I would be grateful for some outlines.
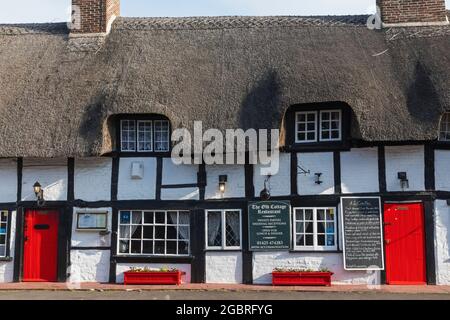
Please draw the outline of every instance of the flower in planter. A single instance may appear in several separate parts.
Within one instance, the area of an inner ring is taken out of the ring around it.
[[[142,268],[140,267],[131,267],[129,271],[128,272],[140,273],[149,272],[176,272],[180,271],[179,269],[175,268],[161,267],[163,268],[157,269],[151,269],[147,266]]]
[[[279,267],[273,269],[273,272],[293,272],[291,273],[298,272],[296,273],[301,272],[307,273],[310,272],[317,272],[330,273],[331,271],[327,268],[322,268],[318,270],[308,269],[303,269],[297,268],[299,269],[293,268],[283,268]]]

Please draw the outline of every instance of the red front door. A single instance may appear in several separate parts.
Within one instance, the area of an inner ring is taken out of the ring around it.
[[[25,214],[24,225],[24,253],[23,276],[23,281],[31,281],[40,282],[38,281],[57,281],[57,260],[58,238],[58,225],[59,217],[57,211],[37,210],[27,210]]]
[[[384,212],[386,264],[386,280],[387,284],[400,285],[411,285],[426,284],[426,268],[425,247],[424,224],[424,213],[422,203],[409,203],[407,204],[386,204],[384,208]]]

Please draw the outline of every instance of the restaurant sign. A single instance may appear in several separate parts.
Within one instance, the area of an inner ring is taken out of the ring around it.
[[[251,251],[258,251],[289,250],[291,241],[290,236],[291,223],[290,222],[290,201],[262,201],[260,202],[250,202],[248,207],[249,221],[249,246]]]

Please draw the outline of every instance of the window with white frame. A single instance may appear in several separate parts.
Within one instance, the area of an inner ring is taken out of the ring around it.
[[[227,250],[236,249],[241,249],[241,210],[206,210],[206,245],[207,249]]]
[[[0,214],[0,257],[6,257],[7,252],[8,238],[8,211],[1,211]]]
[[[441,141],[450,141],[450,113],[445,113],[441,118],[440,126],[439,139]]]
[[[170,211],[152,210],[148,211],[136,210],[131,211],[119,211],[118,253],[124,255],[145,255],[168,256],[186,256],[190,254],[190,216],[189,211]]]
[[[341,140],[341,110],[326,110],[324,111],[320,111],[320,141],[337,141]]]
[[[295,143],[312,143],[316,142],[339,141],[342,139],[342,114],[341,110],[324,110],[320,111],[308,111],[296,112],[296,119],[295,128],[296,126],[295,139]]]
[[[293,226],[294,240],[294,250],[315,250],[320,251],[333,250],[337,250],[337,245],[336,208],[294,208]]]
[[[314,112],[296,112],[296,142],[299,143],[316,142],[317,138],[317,112],[313,111]]]
[[[120,136],[121,140],[121,152],[165,152],[169,151],[170,139],[170,126],[168,120],[129,120],[125,119],[120,121],[120,128],[121,132]]]

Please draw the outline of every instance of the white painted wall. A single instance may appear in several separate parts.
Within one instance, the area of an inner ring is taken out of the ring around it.
[[[242,252],[228,252],[224,251],[222,252],[206,252],[206,283],[229,283],[234,284],[243,282],[242,267]]]
[[[328,152],[326,153],[299,153],[297,156],[297,160],[298,166],[311,173],[307,174],[301,174],[301,170],[298,168],[298,194],[303,195],[334,194],[334,166],[333,153]],[[321,180],[324,183],[320,184],[315,183],[316,180],[315,173],[322,173]]]
[[[16,231],[16,211],[12,211],[11,214],[12,214],[11,219],[11,229],[9,242],[10,246],[10,256],[14,259],[11,261],[0,261],[0,283],[11,282],[13,282],[14,266],[15,239]]]
[[[110,254],[110,250],[71,250],[70,257],[71,261],[71,265],[69,270],[70,274],[69,282],[73,285],[84,282],[94,282],[107,283],[109,280]]]
[[[35,182],[39,182],[43,188],[44,192],[44,199],[50,201],[63,201],[67,199],[67,180],[68,174],[67,163],[67,159],[24,159],[23,168],[22,195],[22,201],[35,201],[36,197],[34,193],[33,186]]]
[[[164,200],[199,200],[199,188],[162,188],[161,191],[161,199]]]
[[[386,183],[388,191],[402,191],[398,177],[398,172],[407,172],[407,176],[409,181],[409,189],[405,189],[404,191],[425,191],[425,181],[424,156],[424,146],[390,146],[385,148],[386,172]]]
[[[214,199],[237,198],[241,198],[245,197],[245,167],[242,165],[213,165],[209,166],[206,166],[207,178],[207,184],[205,194],[205,199]],[[222,194],[219,190],[219,175],[227,175],[227,182],[225,192]]]
[[[441,191],[450,191],[450,150],[435,150],[435,178],[436,190]]]
[[[290,195],[291,192],[290,187],[290,154],[286,153],[280,153],[279,169],[278,173],[273,172],[271,177],[269,181],[270,191],[272,196],[281,196]],[[261,168],[266,167],[259,164],[254,165],[254,180],[255,196],[259,197],[261,191],[263,190],[266,177],[261,175]]]
[[[124,277],[123,273],[131,269],[131,267],[142,268],[146,267],[152,270],[158,270],[161,268],[176,268],[186,273],[186,275],[182,276],[182,283],[191,283],[191,264],[149,264],[127,263],[118,263],[116,267],[116,283],[124,283]]]
[[[253,255],[253,278],[255,284],[270,284],[272,280],[271,274],[274,268],[280,267],[285,268],[289,268],[310,269],[317,270],[321,268],[327,268],[335,274],[332,277],[332,282],[336,284],[380,284],[380,272],[375,272],[370,274],[364,271],[345,271],[343,265],[343,253],[325,253],[321,252],[313,253],[300,253],[278,252],[255,252]]]
[[[87,212],[92,213],[101,212],[107,212],[108,214],[107,220],[108,230],[112,231],[112,208],[94,208],[96,209],[88,208],[74,208],[73,212],[72,235],[71,242],[72,247],[110,247],[111,236],[110,234],[106,235],[100,235],[99,231],[82,231],[76,230],[77,222],[77,212]]]
[[[436,200],[435,205],[435,254],[436,264],[437,284],[442,285],[450,285],[450,206],[448,206],[446,200]]]
[[[343,193],[360,193],[379,192],[378,165],[378,148],[362,148],[360,149],[352,149],[348,152],[341,152],[341,187]]]
[[[112,158],[86,158],[84,159],[75,159],[74,185],[75,199],[80,199],[86,201],[107,201],[111,199],[111,186],[112,164]]]
[[[17,202],[17,161],[14,159],[0,159],[0,177],[1,181],[0,186],[0,202]]]
[[[118,200],[138,200],[155,199],[156,181],[156,158],[120,158],[119,167],[118,196]],[[144,170],[143,179],[131,179],[131,167],[133,162],[139,162],[143,164]]]
[[[172,162],[171,158],[163,158],[162,185],[187,184],[196,184],[197,182],[198,165],[176,165]]]

